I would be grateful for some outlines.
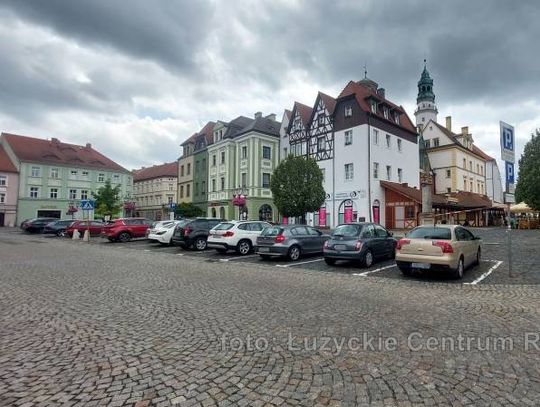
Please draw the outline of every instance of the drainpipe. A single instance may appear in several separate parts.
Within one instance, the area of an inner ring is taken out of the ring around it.
[[[368,150],[368,203],[369,221],[372,222],[372,214],[371,201],[372,203],[371,194],[371,178],[372,174],[371,165],[371,142],[370,119],[370,114],[368,111],[367,115],[368,127],[368,135],[367,139],[368,147],[367,152]]]

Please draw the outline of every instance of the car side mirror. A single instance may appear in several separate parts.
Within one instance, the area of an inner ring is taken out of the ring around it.
[[[391,237],[393,237],[393,233],[392,232],[388,232],[388,236]]]

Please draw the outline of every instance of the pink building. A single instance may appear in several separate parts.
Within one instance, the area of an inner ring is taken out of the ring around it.
[[[0,145],[0,227],[7,226],[11,227],[16,226],[17,205],[19,181],[19,174],[17,168],[9,157],[1,144]]]

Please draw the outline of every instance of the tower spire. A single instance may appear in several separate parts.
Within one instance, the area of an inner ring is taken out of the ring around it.
[[[430,119],[437,123],[437,113],[438,113],[435,101],[435,95],[433,89],[433,81],[427,68],[427,60],[424,56],[423,60],[424,64],[420,79],[417,84],[418,88],[417,105],[417,110],[414,112],[417,120],[417,125],[425,125]]]

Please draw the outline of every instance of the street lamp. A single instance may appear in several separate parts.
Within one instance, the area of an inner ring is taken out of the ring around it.
[[[247,220],[247,212],[245,209],[247,196],[248,194],[248,188],[239,186],[233,190],[233,200],[232,202],[234,206],[238,206],[238,220]]]

